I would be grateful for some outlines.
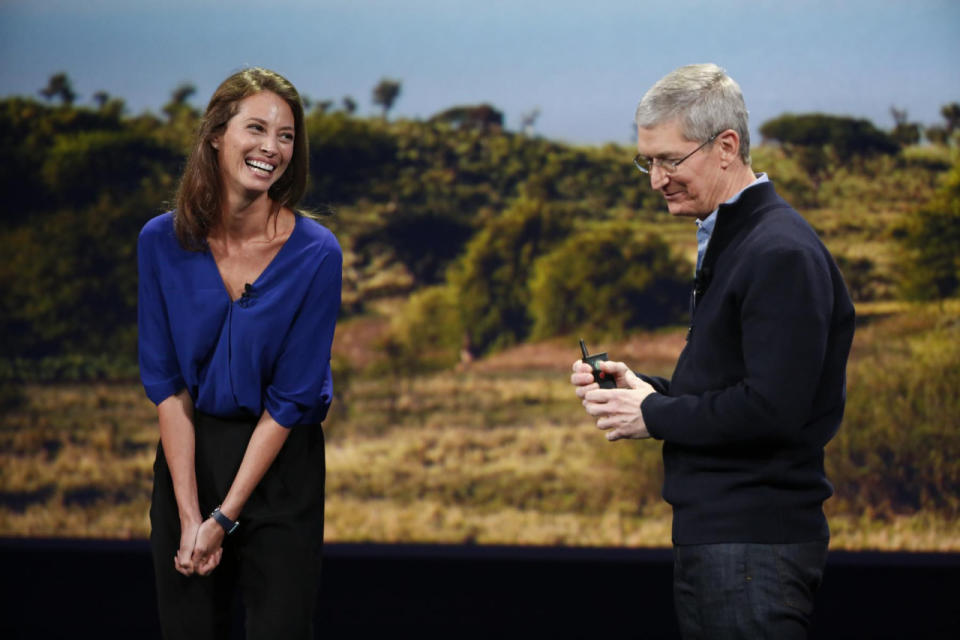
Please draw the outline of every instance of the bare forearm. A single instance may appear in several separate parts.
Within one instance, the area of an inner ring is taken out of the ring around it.
[[[252,434],[239,469],[229,490],[221,506],[221,512],[229,518],[235,520],[239,518],[245,504],[277,456],[290,433],[290,429],[280,425],[265,411]]]
[[[197,523],[202,520],[199,507],[195,467],[195,435],[193,423],[193,402],[185,389],[179,393],[169,397],[158,405],[159,430],[164,455],[171,475],[181,523]]]

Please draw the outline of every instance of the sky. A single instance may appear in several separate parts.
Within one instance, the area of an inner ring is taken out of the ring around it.
[[[125,100],[130,114],[159,110],[176,86],[186,82],[198,88],[191,102],[201,109],[220,81],[242,67],[256,65],[278,70],[313,100],[355,98],[362,116],[379,112],[371,100],[372,89],[383,77],[399,80],[403,88],[389,117],[426,118],[453,105],[489,103],[504,112],[507,129],[518,130],[523,114],[539,108],[535,129],[539,135],[578,144],[632,143],[632,114],[639,99],[655,81],[679,65],[712,61],[725,68],[743,89],[754,135],[762,122],[784,113],[821,112],[867,118],[885,130],[894,126],[890,108],[906,109],[910,120],[927,125],[941,123],[940,106],[960,99],[960,1],[952,0],[728,0],[722,1],[680,0],[273,0],[0,0],[0,95],[36,95],[52,73],[68,73],[80,103],[91,103],[93,94],[102,90]]]

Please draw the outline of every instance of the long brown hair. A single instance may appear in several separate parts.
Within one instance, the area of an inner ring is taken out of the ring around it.
[[[188,159],[177,190],[174,217],[174,228],[180,244],[187,250],[201,251],[207,248],[206,239],[212,226],[218,221],[221,214],[221,184],[217,152],[212,146],[212,140],[223,132],[229,120],[237,113],[239,102],[252,95],[264,91],[274,92],[289,105],[294,117],[294,147],[290,163],[280,178],[270,187],[268,195],[276,205],[294,208],[305,192],[308,173],[308,145],[304,121],[304,111],[300,97],[293,84],[276,72],[257,67],[251,67],[230,75],[215,91],[202,118],[196,141]]]

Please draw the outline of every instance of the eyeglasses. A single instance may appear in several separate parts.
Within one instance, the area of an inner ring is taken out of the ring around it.
[[[666,173],[671,174],[676,171],[679,165],[696,153],[715,140],[718,135],[723,132],[718,132],[712,136],[688,154],[677,160],[658,158],[650,158],[638,153],[633,160],[634,164],[641,173],[650,174],[656,166]]]

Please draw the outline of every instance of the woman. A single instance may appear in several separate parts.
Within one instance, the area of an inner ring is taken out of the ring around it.
[[[308,152],[302,105],[295,88],[279,74],[254,67],[232,75],[213,93],[177,193],[176,210],[148,221],[138,238],[140,374],[148,397],[157,405],[160,432],[151,509],[151,537],[161,622],[166,638],[215,638],[229,634],[234,589],[239,586],[245,607],[248,637],[280,638],[311,637],[323,530],[324,449],[321,425],[332,398],[330,352],[340,301],[342,254],[334,235],[316,221],[293,210],[306,186]]]

